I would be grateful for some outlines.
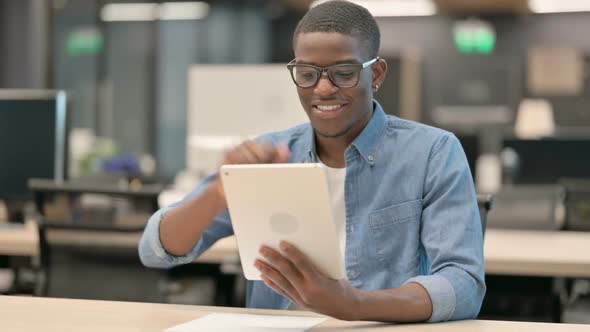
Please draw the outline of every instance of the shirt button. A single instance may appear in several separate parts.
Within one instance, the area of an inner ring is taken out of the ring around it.
[[[368,155],[367,159],[370,161],[373,161],[374,159],[375,158],[371,155]]]

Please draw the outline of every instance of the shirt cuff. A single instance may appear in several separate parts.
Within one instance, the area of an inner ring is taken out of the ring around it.
[[[150,238],[149,244],[150,248],[157,258],[167,263],[167,265],[175,265],[189,263],[192,259],[188,256],[190,256],[190,252],[186,255],[180,256],[176,256],[167,252],[163,246],[160,237],[160,232],[159,228],[162,220],[170,209],[166,208],[156,212],[152,217],[153,221],[150,223],[153,228],[153,232],[150,233],[155,235]]]
[[[429,295],[432,303],[432,314],[428,321],[429,322],[438,322],[450,320],[454,313],[456,305],[456,297],[454,289],[451,283],[444,276],[438,275],[430,275],[426,276],[420,276],[412,278],[405,282],[404,285],[412,282],[420,284],[425,289]]]

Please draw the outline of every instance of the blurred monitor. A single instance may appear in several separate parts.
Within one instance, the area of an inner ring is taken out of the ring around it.
[[[560,178],[590,178],[590,140],[584,139],[547,138],[536,140],[504,139],[504,148],[510,148],[514,150],[518,156],[519,164],[518,170],[513,179],[515,183],[526,184],[542,184],[557,183]]]
[[[265,133],[279,131],[307,122],[308,118],[301,105],[293,82],[285,64],[263,64],[259,65],[193,65],[189,73],[189,92],[187,146],[187,169],[202,175],[215,171],[225,151],[235,145],[248,138],[252,138]]]
[[[31,198],[27,183],[29,178],[49,178],[59,180],[63,180],[65,176],[66,164],[65,152],[66,148],[66,92],[41,90],[0,90],[0,199],[7,200],[26,200]]]
[[[521,75],[518,66],[518,59],[504,56],[491,55],[483,57],[471,56],[461,57],[460,62],[455,59],[441,59],[441,64],[433,67],[433,87],[431,96],[432,108],[431,118],[436,125],[447,127],[460,127],[501,126],[513,124],[514,114],[520,98]]]

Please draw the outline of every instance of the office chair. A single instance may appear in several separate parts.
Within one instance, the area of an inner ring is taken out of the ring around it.
[[[559,184],[518,184],[503,186],[499,191],[494,194],[494,201],[495,209],[488,217],[488,227],[496,229],[544,230],[554,231],[563,229],[565,224],[565,188]]]
[[[481,220],[482,232],[485,237],[485,233],[487,225],[487,216],[493,204],[493,195],[491,194],[477,194],[477,198],[480,215]]]
[[[39,221],[40,265],[35,292],[36,296],[107,300],[154,302],[166,302],[163,293],[165,272],[144,267],[140,262],[137,250],[137,242],[144,228],[122,228],[110,226],[82,225],[78,224],[58,224]]]

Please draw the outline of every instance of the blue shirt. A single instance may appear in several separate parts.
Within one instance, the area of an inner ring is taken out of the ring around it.
[[[411,282],[421,284],[430,296],[433,307],[430,322],[474,318],[478,315],[485,292],[482,230],[476,196],[466,157],[458,140],[453,134],[446,131],[385,114],[380,105],[375,101],[374,114],[366,127],[345,151],[346,169],[345,191],[346,231],[345,263],[347,276],[352,286],[366,291],[396,288]],[[159,238],[159,225],[163,215],[181,202],[156,212],[149,220],[139,245],[139,251],[142,263],[149,267],[166,268],[191,262],[219,239],[234,234],[227,210],[216,217],[192,251],[185,256],[172,256],[165,251]],[[291,163],[316,162],[314,133],[311,124],[307,123],[284,131],[264,135],[258,140],[287,144],[291,151]],[[255,308],[284,309],[289,308],[290,300],[276,293],[260,281],[249,281],[247,288],[247,306]],[[185,200],[200,195],[214,178],[215,174],[206,178]]]

